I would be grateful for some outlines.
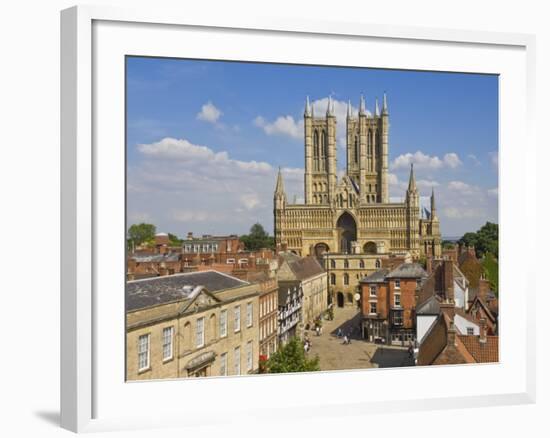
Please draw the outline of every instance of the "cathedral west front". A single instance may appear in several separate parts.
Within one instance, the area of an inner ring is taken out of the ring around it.
[[[365,99],[361,96],[358,114],[354,114],[349,102],[346,123],[346,163],[345,174],[339,179],[337,175],[337,122],[334,111],[334,103],[329,96],[326,113],[321,116],[315,114],[308,98],[304,109],[304,141],[305,163],[303,204],[288,203],[282,173],[278,173],[274,197],[274,232],[276,246],[303,256],[314,255],[324,260],[333,289],[342,289],[342,296],[347,295],[349,302],[360,277],[380,268],[389,257],[402,256],[415,260],[428,255],[439,257],[441,253],[441,238],[433,190],[432,190],[430,211],[421,217],[420,199],[412,165],[404,202],[390,202],[388,184],[389,130],[389,112],[385,93],[381,110],[377,101],[373,114],[366,111]],[[331,268],[335,271],[330,275]]]

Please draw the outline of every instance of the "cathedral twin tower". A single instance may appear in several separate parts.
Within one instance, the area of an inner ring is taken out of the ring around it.
[[[440,256],[441,239],[433,192],[430,211],[421,219],[419,196],[412,166],[404,202],[391,203],[389,199],[388,179],[389,131],[389,114],[386,95],[384,94],[381,112],[376,99],[373,115],[366,110],[365,98],[361,95],[358,113],[353,114],[351,103],[348,102],[346,122],[346,172],[340,180],[337,175],[337,122],[333,99],[329,97],[325,116],[316,116],[308,97],[304,112],[304,147],[305,151],[304,204],[288,204],[281,171],[278,175],[274,196],[274,227],[276,244],[279,249],[287,249],[301,255],[319,255],[324,253],[364,255],[377,260],[382,256],[407,253],[416,258],[423,255]]]
[[[363,96],[361,96],[358,117],[353,117],[351,102],[348,102],[346,125],[346,143],[347,159],[346,174],[358,190],[359,200],[354,196],[350,203],[387,203],[389,199],[387,179],[388,169],[388,131],[389,127],[387,101],[385,93],[381,115],[376,101],[374,116],[369,117]],[[305,154],[305,184],[304,191],[306,204],[331,204],[336,201],[337,169],[337,161],[336,120],[333,101],[329,96],[326,117],[318,118],[314,117],[312,106],[307,98],[304,114]]]

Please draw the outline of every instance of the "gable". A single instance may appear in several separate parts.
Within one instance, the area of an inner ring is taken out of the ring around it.
[[[221,302],[222,301],[204,288],[200,288],[195,295],[191,297],[189,301],[185,302],[180,310],[180,313],[193,312],[200,312],[201,310],[209,308]]]

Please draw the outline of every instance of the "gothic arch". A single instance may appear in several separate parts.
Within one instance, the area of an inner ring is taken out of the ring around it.
[[[324,254],[329,252],[329,247],[326,243],[322,242],[321,243],[317,243],[314,248],[314,253],[317,258],[322,259],[323,255]]]
[[[352,253],[351,243],[357,240],[357,227],[355,218],[346,210],[338,219],[336,225],[338,232],[339,239],[340,243],[340,252],[345,253]]]
[[[370,241],[365,244],[363,248],[364,253],[369,254],[376,254],[377,252],[377,247],[375,242]]]

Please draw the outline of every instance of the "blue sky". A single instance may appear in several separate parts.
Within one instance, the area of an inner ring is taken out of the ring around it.
[[[272,194],[277,166],[282,166],[289,200],[303,198],[303,108],[306,94],[313,101],[317,114],[324,114],[328,95],[335,99],[338,119],[338,168],[344,169],[345,106],[349,98],[356,110],[361,92],[365,96],[369,110],[374,111],[375,98],[387,93],[390,116],[390,195],[396,200],[404,196],[409,163],[415,163],[416,175],[424,202],[434,186],[443,235],[456,235],[475,230],[488,220],[497,222],[498,100],[498,77],[486,75],[287,65],[132,57],[127,59],[127,146],[128,168],[128,223],[146,221],[157,224],[158,230],[184,235],[188,230],[197,233],[244,233],[256,220],[272,231]]]

